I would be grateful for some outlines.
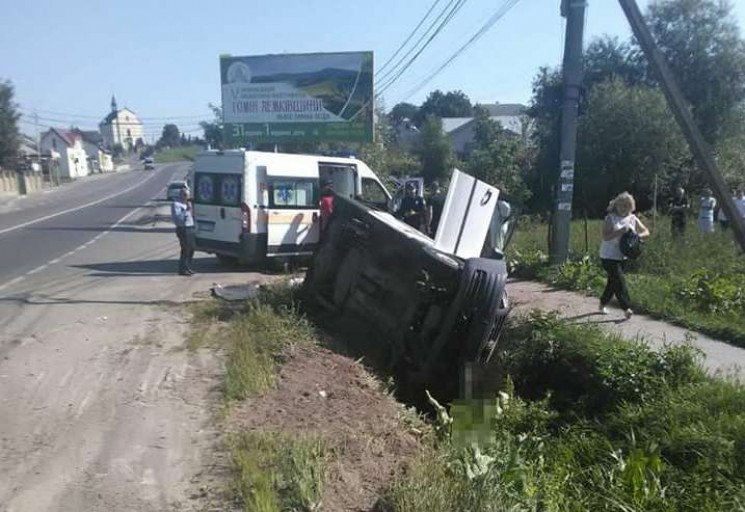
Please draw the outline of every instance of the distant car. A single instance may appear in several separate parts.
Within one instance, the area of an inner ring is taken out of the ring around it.
[[[148,157],[144,159],[144,169],[147,170],[154,170],[155,168],[155,164],[153,158]]]
[[[173,200],[181,198],[181,192],[183,188],[189,190],[188,184],[184,181],[176,181],[169,184],[167,190],[166,198],[169,200]]]

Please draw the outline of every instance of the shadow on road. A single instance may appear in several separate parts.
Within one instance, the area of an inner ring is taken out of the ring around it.
[[[174,227],[151,228],[128,226],[119,226],[112,228],[105,226],[100,227],[58,227],[36,228],[26,228],[31,230],[46,231],[76,231],[103,232],[109,230],[112,232],[123,232],[140,233],[153,234],[174,233]]]
[[[78,265],[72,267],[89,270],[96,272],[86,275],[97,277],[146,276],[176,275],[178,266],[178,258],[166,259],[110,262]],[[226,273],[241,273],[250,272],[266,274],[273,274],[269,270],[262,268],[221,264],[216,258],[208,257],[194,258],[193,267],[197,273],[205,274]]]
[[[96,274],[88,274],[101,277],[134,276],[172,275],[177,273],[178,263],[178,258],[166,259],[131,261],[124,261],[77,265],[73,267],[99,272]],[[236,269],[232,269],[221,265],[213,258],[195,258],[193,268],[200,273],[222,273],[236,271]]]
[[[167,300],[99,300],[75,299],[59,297],[39,296],[26,297],[22,296],[8,296],[6,297],[0,297],[0,302],[7,302],[26,305],[68,305],[91,304],[105,304],[159,306],[176,307],[180,307],[195,301],[183,301],[183,302]]]

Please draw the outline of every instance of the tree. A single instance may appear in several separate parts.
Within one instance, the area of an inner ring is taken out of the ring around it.
[[[0,81],[0,166],[8,166],[16,157],[20,142],[18,123],[21,116],[17,109],[17,105],[13,102],[14,93],[14,89],[11,81]]]
[[[650,84],[648,77],[648,72],[644,57],[640,50],[630,44],[620,42],[617,37],[605,35],[592,40],[585,51],[583,58],[583,65],[584,71],[583,84],[586,88],[590,88],[595,84],[611,80],[619,79],[630,85]]]
[[[421,127],[427,116],[433,115],[439,117],[470,117],[473,113],[473,106],[467,95],[460,90],[443,93],[438,89],[430,93],[415,116],[415,124]]]
[[[410,103],[402,102],[395,105],[391,110],[388,116],[392,125],[395,126],[399,125],[404,119],[408,119],[412,121],[416,118],[420,108]]]
[[[178,127],[174,124],[166,124],[163,128],[162,134],[158,144],[161,147],[177,147],[180,143],[180,133]]]
[[[498,187],[508,193],[513,203],[517,205],[523,205],[531,194],[525,180],[531,165],[532,156],[526,141],[520,136],[502,128],[499,123],[491,119],[487,111],[477,108],[476,117],[474,148],[466,164],[467,172],[480,180]]]
[[[222,108],[211,103],[207,104],[213,112],[214,118],[212,122],[203,121],[199,123],[204,132],[205,143],[211,147],[216,148],[220,148],[223,140],[223,121]]]
[[[434,115],[430,115],[425,118],[421,128],[421,133],[417,144],[416,153],[422,166],[422,175],[428,183],[434,180],[446,178],[453,164],[454,160],[452,149],[448,136],[443,131],[442,120]]]
[[[727,0],[659,0],[649,5],[646,17],[647,21],[660,49],[664,54],[683,93],[692,106],[694,116],[704,136],[710,144],[715,144],[724,135],[722,130],[727,124],[736,106],[745,100],[745,41],[740,37],[739,29],[732,12],[732,4]]]
[[[627,85],[621,78],[596,84],[588,94],[586,112],[579,120],[575,183],[575,202],[580,209],[593,215],[602,215],[610,198],[622,191],[627,190],[635,196],[638,208],[642,210],[651,208],[654,180],[657,175],[662,191],[671,190],[675,184],[685,184],[690,178],[690,156],[686,143],[661,91],[655,88]]]

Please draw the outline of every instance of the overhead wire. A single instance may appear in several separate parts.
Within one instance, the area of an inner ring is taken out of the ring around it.
[[[420,82],[403,97],[401,101],[405,101],[418,92],[456,59],[461,55],[473,44],[485,34],[521,0],[505,0],[501,6],[490,17],[470,38],[439,66],[423,80]]]
[[[397,81],[411,66],[439,34],[449,23],[468,0],[451,0],[441,13],[441,15],[447,11],[447,15],[433,31],[425,42],[404,65],[387,78],[381,77],[378,82],[379,91],[378,94],[381,94]],[[416,49],[419,42],[397,63],[394,69],[415,49]],[[422,35],[425,36],[429,33],[429,30]],[[436,23],[442,16],[438,16]],[[446,10],[450,7],[449,11]]]
[[[408,43],[415,34],[421,27],[432,12],[441,0],[435,0],[423,17],[416,26],[410,33],[408,36],[388,59],[378,70],[378,74],[382,74],[385,69]]]
[[[377,98],[403,75],[430,44],[455,16],[468,0],[451,0],[445,7],[417,42],[392,69],[395,69],[419,44],[441,18],[443,14],[448,13],[445,17],[435,29],[427,40],[404,66],[381,87],[379,91],[374,94],[373,98],[367,100],[349,120],[350,121],[354,119],[369,106],[372,101]]]
[[[107,116],[97,116],[86,114],[81,114],[67,113],[29,107],[19,106],[19,110],[31,113],[40,113],[77,119],[94,119],[99,120],[103,119]],[[137,117],[141,120],[156,121],[162,121],[184,119],[205,119],[203,118],[214,116],[211,112],[199,115],[177,116],[157,116]]]

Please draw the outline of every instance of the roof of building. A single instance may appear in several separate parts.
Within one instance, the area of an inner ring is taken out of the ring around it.
[[[103,120],[100,124],[110,124],[115,117],[122,112],[126,111],[135,116],[135,120],[139,123],[139,119],[136,119],[136,113],[130,109],[125,107],[116,111],[111,111]]]
[[[68,146],[74,146],[75,140],[82,137],[76,132],[52,127],[43,135],[46,136],[53,132],[57,134],[59,138],[63,140]]]
[[[442,118],[443,130],[446,133],[450,133],[466,125],[471,122],[475,118],[471,117],[445,117],[447,118]]]
[[[516,116],[523,115],[528,108],[521,104],[507,104],[495,103],[493,104],[478,104],[477,106],[487,110],[490,116]]]
[[[94,145],[98,145],[103,142],[103,138],[101,134],[98,130],[81,130],[77,129],[76,132],[81,136],[84,141]]]

